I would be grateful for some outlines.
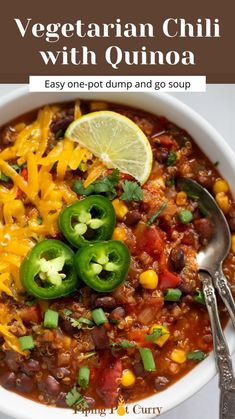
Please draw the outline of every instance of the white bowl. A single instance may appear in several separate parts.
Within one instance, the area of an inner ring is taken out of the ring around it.
[[[180,127],[187,130],[211,161],[220,161],[219,169],[221,173],[229,182],[233,193],[235,193],[234,177],[235,179],[234,153],[225,141],[210,124],[194,111],[176,99],[165,94],[139,93],[69,93],[29,93],[28,88],[23,87],[0,99],[0,126],[14,118],[47,103],[60,102],[77,98],[86,99],[100,99],[128,105],[161,115],[165,116]],[[213,354],[211,353],[207,358],[181,379],[164,391],[145,399],[135,404],[128,405],[129,418],[156,418],[157,408],[154,413],[153,408],[162,407],[161,414],[175,407],[194,394],[212,379],[216,372]],[[70,419],[74,418],[72,410],[48,407],[31,401],[26,398],[17,395],[0,387],[0,411],[15,418],[26,419],[38,419],[44,417],[48,419]],[[226,336],[231,352],[235,351],[235,341],[233,332],[230,323],[226,328]],[[110,414],[109,409],[105,415],[114,419],[121,417],[116,414]],[[92,418],[97,419],[101,417],[100,412],[96,414],[88,414]]]

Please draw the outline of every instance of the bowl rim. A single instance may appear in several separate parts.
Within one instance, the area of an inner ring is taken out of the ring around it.
[[[77,97],[83,98],[87,97],[105,99],[107,100],[112,97],[111,101],[116,102],[125,103],[125,99],[134,95],[149,98],[151,102],[158,101],[163,105],[171,110],[180,120],[184,115],[186,119],[186,129],[182,123],[178,124],[180,127],[185,128],[192,136],[196,143],[195,135],[191,133],[187,126],[192,123],[198,131],[208,137],[217,148],[225,162],[222,172],[227,173],[226,163],[231,171],[235,176],[234,160],[235,154],[229,145],[213,126],[194,110],[176,98],[165,93],[116,93],[112,92],[106,93],[60,93],[31,93],[28,86],[22,86],[9,93],[4,94],[0,99],[0,109],[4,110],[4,107],[9,106],[16,101],[21,101],[25,98],[40,95],[41,98],[45,98],[44,103],[48,103],[48,98],[51,97],[50,104],[56,101],[61,102]],[[158,393],[135,403],[128,405],[132,410],[134,405],[139,404],[144,408],[150,406],[161,406],[160,402],[161,398],[168,402],[163,408],[162,414],[177,406],[200,390],[204,386],[216,375],[216,369],[212,352],[208,357],[191,371],[162,393]],[[15,418],[22,419],[38,419],[39,415],[45,414],[50,419],[59,419],[63,417],[69,418],[74,411],[58,408],[48,407],[32,401],[24,397],[8,391],[1,387],[0,392],[3,395],[0,398],[0,411]],[[235,349],[235,342],[233,338],[231,322],[225,328],[225,335],[232,354]],[[150,419],[156,417],[154,413],[135,416]],[[232,185],[231,174],[229,179],[231,189],[235,192],[235,186]],[[95,419],[101,416],[93,414],[90,416]],[[112,418],[118,418],[118,415],[112,413]],[[168,117],[174,122],[174,118]],[[181,386],[181,392],[177,391]],[[37,105],[31,108],[35,109]]]

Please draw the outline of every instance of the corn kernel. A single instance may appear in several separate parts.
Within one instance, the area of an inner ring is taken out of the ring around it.
[[[183,350],[178,349],[174,349],[171,354],[170,356],[171,360],[179,364],[181,364],[185,362],[186,360],[186,352]]]
[[[180,191],[182,192],[177,193],[176,198],[176,204],[179,206],[185,206],[187,203],[187,195],[184,191]]]
[[[226,181],[222,179],[218,179],[214,184],[213,188],[213,192],[216,194],[220,193],[221,192],[227,193],[229,189],[229,187]]]
[[[134,373],[130,370],[129,369],[125,369],[124,371],[123,369],[121,380],[121,385],[125,387],[129,387],[133,385],[134,385],[135,381],[135,377]]]
[[[217,192],[215,199],[221,209],[225,214],[229,211],[230,205],[229,199],[227,195],[223,192],[219,192],[218,194]]]
[[[231,238],[231,244],[232,252],[235,253],[235,234],[233,234]]]
[[[124,241],[126,237],[126,232],[124,228],[122,227],[116,227],[113,233],[112,239],[115,240]]]
[[[161,336],[155,340],[154,341],[158,346],[162,347],[166,342],[169,338],[170,337],[170,333],[168,329],[162,325],[160,324],[154,324],[150,329],[150,334],[154,333],[154,331],[159,330],[161,330],[162,336]]]
[[[112,204],[115,210],[116,215],[119,220],[123,220],[128,211],[128,209],[124,202],[117,198],[112,201]]]
[[[153,270],[149,269],[151,270],[147,270],[141,273],[139,277],[139,281],[143,288],[148,289],[156,289],[158,284],[158,277],[157,273]]]

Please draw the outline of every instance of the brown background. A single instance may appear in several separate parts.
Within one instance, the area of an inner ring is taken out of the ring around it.
[[[207,75],[208,83],[235,83],[235,56],[234,52],[235,30],[235,0],[160,0],[61,0],[6,0],[0,12],[0,44],[1,50],[0,73],[0,83],[27,83],[29,75],[148,75]],[[101,23],[113,23],[118,17],[123,22],[143,23],[148,22],[153,24],[157,29],[158,36],[149,39],[105,38],[65,38],[56,43],[48,43],[42,38],[34,38],[29,32],[26,38],[22,38],[13,19],[18,18],[24,19],[30,17],[36,22],[47,24],[53,22],[58,23],[73,22],[80,19],[86,23],[92,22]],[[186,50],[191,50],[195,53],[196,66],[184,66],[179,64],[175,66],[139,66],[129,66],[125,64],[120,65],[119,70],[115,70],[105,62],[104,51],[109,45],[117,45],[125,50],[134,50],[139,49],[144,45],[147,49],[164,51],[173,50],[181,51]],[[191,22],[195,22],[197,18],[219,18],[221,38],[167,38],[162,35],[162,24],[165,18],[186,18]],[[83,44],[96,52],[98,66],[61,66],[45,65],[37,50],[60,50],[64,46],[80,48]]]

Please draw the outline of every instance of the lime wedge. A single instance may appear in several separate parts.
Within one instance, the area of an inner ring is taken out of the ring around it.
[[[70,139],[80,144],[88,149],[103,162],[109,168],[117,168],[122,172],[131,175],[143,185],[146,181],[150,174],[152,166],[152,152],[150,144],[147,138],[141,129],[130,119],[118,113],[110,111],[98,111],[83,116],[71,123],[66,131],[65,136]]]

